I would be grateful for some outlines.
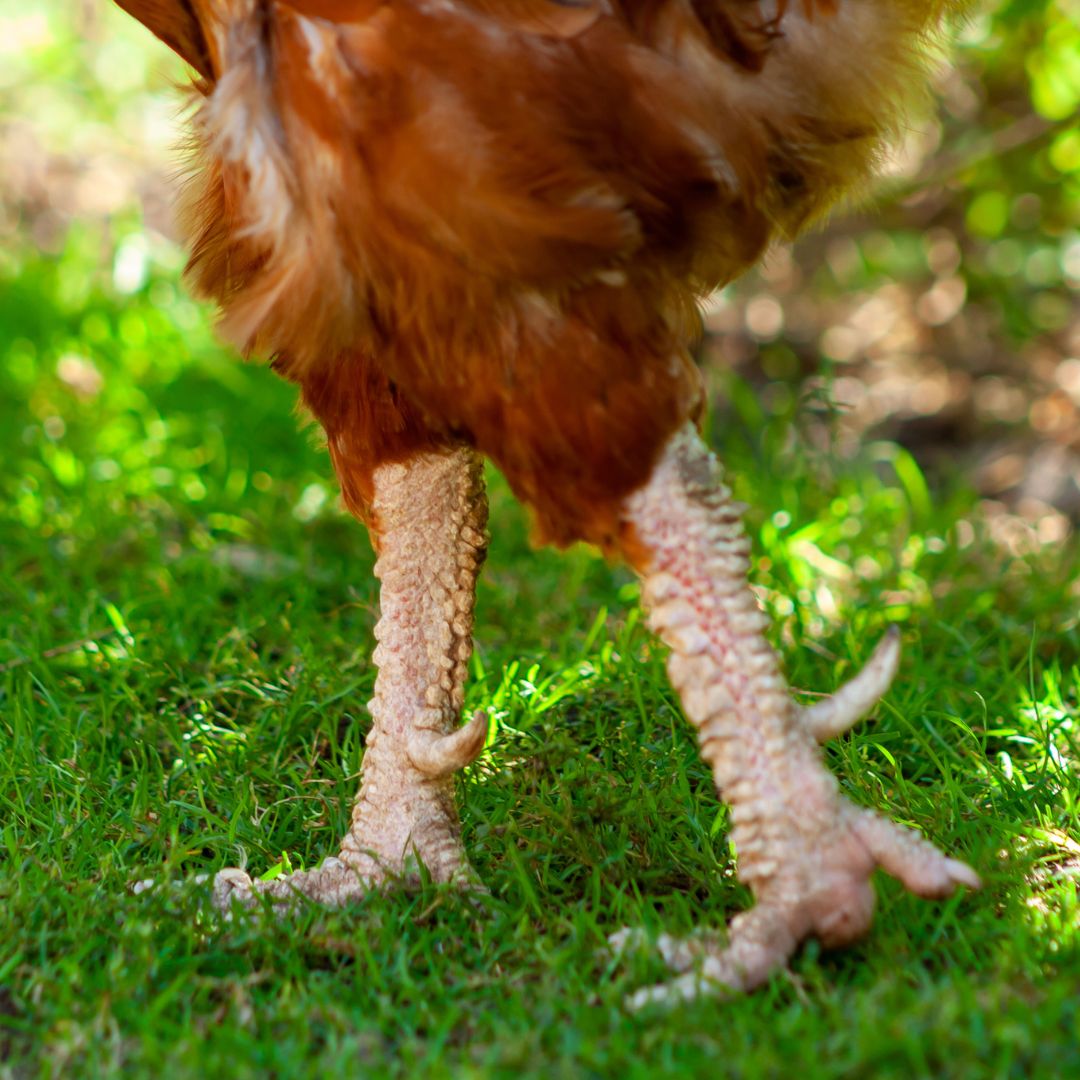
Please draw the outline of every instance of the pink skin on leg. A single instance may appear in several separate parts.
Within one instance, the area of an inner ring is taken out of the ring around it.
[[[339,855],[313,871],[299,872],[267,882],[254,881],[240,869],[223,870],[215,879],[214,894],[218,907],[228,908],[234,900],[250,905],[260,893],[287,904],[299,893],[331,907],[347,903],[381,881],[416,878],[418,860],[436,882],[471,881],[471,871],[462,848],[452,775],[476,757],[486,741],[487,721],[482,714],[458,728],[471,649],[475,582],[486,551],[486,508],[480,459],[467,449],[418,455],[405,463],[382,466],[374,474],[378,553],[375,572],[381,583],[381,616],[375,632],[378,643],[373,659],[378,669],[359,792]]]
[[[847,801],[824,766],[818,742],[846,729],[876,701],[894,674],[899,653],[895,635],[888,637],[863,672],[828,701],[802,711],[792,702],[776,656],[764,636],[766,620],[748,586],[749,543],[717,462],[690,426],[675,435],[647,484],[625,502],[625,518],[645,559],[637,558],[651,627],[672,649],[667,669],[689,719],[698,729],[702,755],[712,768],[719,793],[731,806],[732,836],[739,858],[739,876],[755,891],[756,907],[732,920],[727,948],[700,941],[681,946],[669,940],[660,943],[675,970],[699,969],[671,983],[639,992],[631,1003],[684,999],[718,984],[737,991],[752,989],[785,963],[802,940],[813,935],[829,946],[848,944],[866,932],[872,921],[874,894],[869,878],[878,865],[923,897],[945,897],[959,885],[978,888],[978,877],[966,864],[946,857],[923,838]]]

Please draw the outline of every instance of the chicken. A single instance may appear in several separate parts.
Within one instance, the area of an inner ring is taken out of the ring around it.
[[[195,68],[197,165],[187,195],[191,282],[221,308],[223,334],[243,353],[270,357],[323,427],[346,504],[372,531],[380,589],[376,681],[360,791],[339,854],[316,869],[261,883],[234,869],[218,874],[214,894],[221,907],[304,896],[336,906],[423,866],[436,881],[470,883],[451,779],[485,744],[485,717],[458,726],[471,647],[474,589],[487,541],[481,457],[492,458],[533,513],[539,538],[560,545],[585,539],[636,569],[651,627],[670,648],[668,672],[730,811],[740,876],[754,891],[756,906],[733,920],[726,947],[708,938],[660,943],[678,978],[637,995],[635,1004],[690,996],[711,985],[742,991],[762,983],[808,936],[841,946],[869,929],[874,898],[870,877],[878,865],[926,898],[980,884],[974,872],[915,834],[845,800],[823,762],[818,742],[844,731],[876,702],[898,667],[898,637],[890,633],[864,671],[830,700],[803,710],[793,703],[747,580],[749,545],[719,466],[695,430],[704,395],[688,349],[698,323],[696,301],[750,267],[774,238],[792,236],[870,174],[922,83],[928,45],[954,3],[936,0],[116,0]]]

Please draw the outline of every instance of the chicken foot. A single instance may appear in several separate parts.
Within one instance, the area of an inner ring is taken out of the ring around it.
[[[473,760],[485,746],[487,717],[479,712],[466,726],[458,726],[471,650],[475,583],[485,555],[487,510],[480,459],[469,449],[448,452],[418,454],[406,462],[381,466],[374,474],[373,539],[379,552],[374,571],[380,582],[381,616],[375,629],[377,677],[370,709],[372,720],[362,764],[362,782],[338,856],[311,871],[299,871],[267,882],[253,881],[242,869],[223,869],[214,880],[214,902],[225,910],[235,901],[250,907],[261,894],[286,905],[300,894],[330,907],[348,903],[384,881],[417,879],[420,862],[434,881],[472,883],[472,873],[462,847],[452,774]]]
[[[846,730],[878,700],[896,671],[900,649],[895,631],[889,633],[863,671],[832,697],[802,710],[791,699],[777,657],[764,636],[767,621],[747,584],[750,545],[718,464],[691,426],[674,436],[646,485],[626,499],[627,555],[641,576],[650,626],[672,650],[667,663],[669,677],[698,733],[702,756],[711,767],[719,793],[729,804],[740,879],[753,889],[756,905],[731,921],[726,948],[711,934],[680,941],[666,936],[658,944],[670,967],[682,977],[632,995],[630,1006],[687,999],[707,991],[747,991],[764,982],[811,935],[830,947],[851,943],[870,929],[874,903],[871,875],[878,865],[920,896],[941,899],[961,885],[977,889],[980,879],[965,863],[946,857],[921,836],[848,801],[824,765],[818,742]],[[622,931],[611,942],[623,946],[633,932]]]

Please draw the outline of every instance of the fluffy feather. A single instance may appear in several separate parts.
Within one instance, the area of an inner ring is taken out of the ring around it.
[[[136,18],[176,52],[205,79],[211,78],[213,66],[210,53],[195,6],[199,0],[116,0],[117,5]]]
[[[928,44],[949,3],[914,0],[160,0],[121,0],[124,6],[182,54],[204,77],[196,126],[202,159],[190,203],[191,275],[201,292],[221,303],[225,334],[245,352],[271,356],[323,424],[349,505],[364,515],[373,467],[434,445],[465,441],[492,457],[535,511],[542,536],[556,542],[612,540],[618,501],[644,481],[664,442],[700,407],[699,379],[687,353],[698,298],[746,270],[775,236],[792,236],[870,174],[920,89]]]

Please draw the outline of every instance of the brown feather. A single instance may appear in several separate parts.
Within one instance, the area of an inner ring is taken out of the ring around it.
[[[189,0],[116,0],[117,4],[143,24],[161,40],[179,55],[205,79],[211,79],[213,75],[211,54],[195,9]]]
[[[200,291],[222,304],[224,332],[245,352],[273,356],[326,428],[348,503],[363,514],[373,467],[427,447],[465,440],[492,457],[535,510],[542,535],[557,542],[611,540],[621,497],[643,482],[665,441],[701,404],[699,377],[687,357],[697,297],[741,274],[776,236],[792,235],[871,173],[917,87],[927,37],[947,4],[914,0],[579,0],[190,0],[197,5],[123,2],[215,82],[199,109],[196,128],[204,164],[190,202],[191,275]]]

